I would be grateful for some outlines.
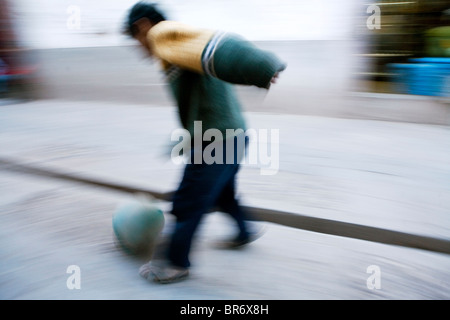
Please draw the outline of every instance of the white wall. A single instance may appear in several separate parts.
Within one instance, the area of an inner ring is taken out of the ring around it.
[[[352,32],[352,21],[355,5],[360,0],[239,0],[167,0],[159,2],[167,11],[170,18],[205,27],[237,32],[252,40],[327,40],[346,39],[350,37]],[[127,11],[137,0],[12,0],[12,4],[15,12],[15,22],[19,26],[23,41],[27,46],[36,47],[63,47],[109,45],[121,45],[129,41],[120,35],[119,31]],[[71,29],[67,27],[67,22],[72,16],[66,11],[71,5],[80,8],[80,29]]]

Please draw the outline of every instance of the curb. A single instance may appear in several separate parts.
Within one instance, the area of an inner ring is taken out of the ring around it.
[[[363,225],[308,216],[296,213],[245,206],[242,207],[250,214],[252,221],[264,221],[304,230],[331,235],[363,240],[385,244],[417,249],[446,254],[450,254],[450,240],[407,233]],[[139,193],[149,195],[159,200],[166,201],[170,201],[172,192],[161,192],[114,183],[104,180],[85,177],[79,174],[71,174],[50,168],[45,168],[41,166],[25,164],[21,161],[0,157],[0,170],[5,170],[22,173],[41,176],[95,186],[133,194]]]

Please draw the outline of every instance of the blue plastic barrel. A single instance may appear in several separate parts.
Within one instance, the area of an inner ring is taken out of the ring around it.
[[[389,67],[390,71],[394,74],[394,80],[396,91],[401,93],[430,96],[439,96],[450,97],[450,58],[417,58],[409,60],[412,63],[396,64],[390,64]]]
[[[431,81],[429,85],[435,88],[433,90],[436,96],[450,97],[450,58],[440,57],[427,57],[425,58],[419,58],[411,59],[410,61],[417,64],[425,64],[432,65],[433,69],[429,71],[431,72],[429,81]]]

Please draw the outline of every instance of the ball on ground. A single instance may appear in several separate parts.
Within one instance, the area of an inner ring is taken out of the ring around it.
[[[112,223],[115,236],[121,248],[125,250],[127,253],[138,254],[147,252],[152,249],[156,241],[164,226],[165,219],[162,210],[152,201],[139,199],[137,200],[128,200],[118,205],[113,215]]]

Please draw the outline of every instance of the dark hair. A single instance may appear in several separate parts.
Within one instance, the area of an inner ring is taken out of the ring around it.
[[[146,18],[150,20],[154,25],[162,21],[166,20],[165,15],[158,9],[156,4],[151,3],[147,3],[143,1],[137,3],[130,9],[124,25],[124,33],[130,36],[134,36],[137,31],[136,26],[133,24],[137,21],[142,18]]]

